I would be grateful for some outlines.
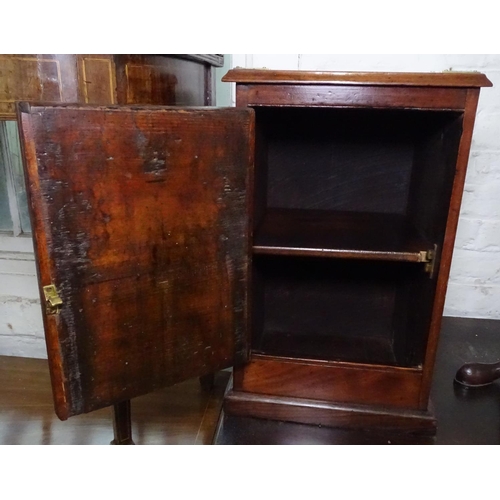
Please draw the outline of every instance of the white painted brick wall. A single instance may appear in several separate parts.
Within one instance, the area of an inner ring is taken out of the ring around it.
[[[20,297],[14,297],[2,296],[0,299],[0,316],[2,319],[2,331],[0,337],[0,353],[3,355],[42,358],[46,358],[46,351],[41,314],[40,303],[38,299],[24,299]]]
[[[30,357],[45,358],[46,354],[40,303],[38,295],[38,290],[34,258],[32,254],[19,252],[1,252],[0,257],[0,355],[6,355]]]
[[[484,72],[494,84],[494,88],[482,89],[481,93],[463,202],[445,310],[446,315],[468,317],[500,319],[500,55],[384,55],[236,54],[232,56],[232,66],[278,69],[326,70],[347,71],[428,71],[459,70]],[[46,357],[40,308],[37,290],[33,257],[0,253],[0,355],[10,355]],[[234,104],[234,89],[231,97]]]

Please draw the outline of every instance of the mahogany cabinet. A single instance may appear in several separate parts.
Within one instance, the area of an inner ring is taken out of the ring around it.
[[[234,365],[233,385],[226,395],[224,409],[232,414],[335,426],[377,426],[432,432],[436,425],[429,406],[429,392],[477,103],[480,87],[492,85],[481,73],[328,73],[235,69],[223,78],[236,84],[237,108],[177,108],[142,106],[19,105],[19,116],[38,266],[48,350],[57,415],[62,419],[109,405],[127,405],[130,398],[178,381]]]

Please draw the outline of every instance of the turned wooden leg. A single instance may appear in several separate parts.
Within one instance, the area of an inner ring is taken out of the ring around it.
[[[455,381],[467,387],[476,387],[485,386],[490,384],[500,377],[500,362],[488,364],[480,363],[468,363],[463,365],[457,372],[455,377]]]
[[[209,392],[213,389],[214,385],[214,379],[215,377],[213,373],[210,374],[202,376],[199,378],[200,384],[203,390]]]
[[[133,445],[135,444],[132,439],[131,412],[131,404],[130,400],[128,400],[115,405],[114,406],[114,415],[113,419],[114,439],[110,444],[115,445]]]

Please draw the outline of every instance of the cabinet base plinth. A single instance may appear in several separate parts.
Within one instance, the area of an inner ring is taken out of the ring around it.
[[[436,420],[431,409],[423,411],[359,405],[346,405],[313,400],[273,396],[260,395],[231,390],[225,395],[224,406],[225,414],[246,417],[250,417],[332,427],[355,429],[370,429],[391,430],[430,435],[434,435],[436,431]]]

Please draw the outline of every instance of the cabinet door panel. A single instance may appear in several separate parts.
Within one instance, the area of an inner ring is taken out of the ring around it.
[[[57,416],[61,418],[98,409],[195,376],[200,376],[245,360],[248,352],[247,339],[248,220],[247,213],[248,184],[253,163],[254,113],[250,110],[196,108],[36,106],[20,105],[19,116],[38,267],[41,297],[44,304],[44,287],[53,283],[62,302],[59,311],[51,314],[44,306],[44,322]]]

